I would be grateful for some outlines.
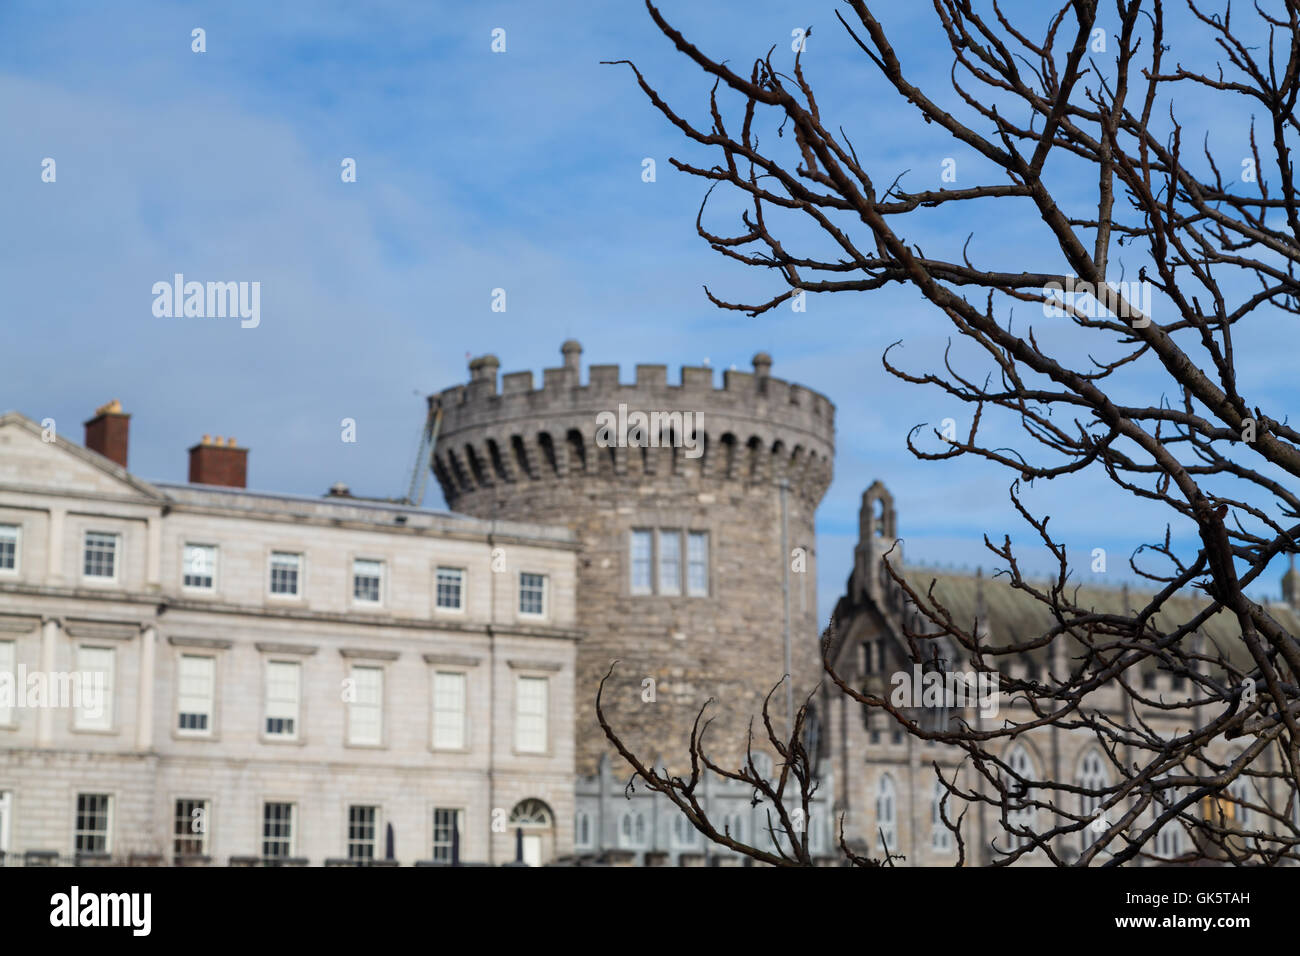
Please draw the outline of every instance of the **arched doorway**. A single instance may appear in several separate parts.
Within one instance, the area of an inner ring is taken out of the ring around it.
[[[531,866],[541,866],[554,856],[554,816],[547,803],[535,798],[529,798],[517,803],[510,815],[509,828],[517,841],[516,854],[521,846],[523,862]]]

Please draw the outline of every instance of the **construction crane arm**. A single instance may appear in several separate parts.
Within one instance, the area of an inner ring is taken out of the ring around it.
[[[431,403],[418,443],[415,463],[409,485],[406,503],[416,507],[422,507],[427,485],[428,477],[432,467],[432,458],[442,420],[442,408]]]

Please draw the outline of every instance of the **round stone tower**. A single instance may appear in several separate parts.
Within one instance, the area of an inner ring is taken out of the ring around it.
[[[618,365],[591,365],[587,384],[581,382],[581,345],[570,340],[563,345],[564,367],[545,370],[541,389],[535,389],[531,370],[506,374],[498,385],[498,359],[488,355],[470,361],[470,383],[445,390],[428,400],[444,413],[432,466],[451,509],[476,516],[567,525],[579,535],[577,615],[585,636],[577,648],[576,721],[578,773],[595,774],[600,755],[612,750],[596,720],[594,703],[599,682],[615,659],[621,661],[602,698],[606,714],[628,747],[646,762],[660,756],[670,769],[684,769],[692,723],[703,702],[715,698],[705,750],[724,766],[737,767],[753,717],[756,749],[768,750],[761,722],[762,699],[786,672],[785,623],[788,614],[791,665],[796,707],[822,675],[818,642],[814,513],[832,478],[834,409],[827,397],[770,376],[771,358],[759,352],[750,372],[726,371],[719,390],[709,367],[683,367],[680,384],[668,384],[666,365],[637,365],[634,384],[621,384]],[[780,689],[769,707],[777,729],[785,730],[786,696]]]

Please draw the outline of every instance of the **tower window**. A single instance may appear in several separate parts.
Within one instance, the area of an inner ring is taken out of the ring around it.
[[[652,582],[653,538],[651,530],[632,530],[630,546],[631,588],[632,594],[650,594],[653,590]]]
[[[681,591],[681,548],[682,542],[680,530],[673,529],[659,531],[659,592],[666,595],[679,595]]]
[[[634,595],[650,595],[707,597],[709,593],[709,532],[673,529],[633,529],[629,536],[629,592]]]
[[[687,534],[688,548],[688,594],[692,596],[707,596],[709,591],[709,540],[707,532],[693,531]]]

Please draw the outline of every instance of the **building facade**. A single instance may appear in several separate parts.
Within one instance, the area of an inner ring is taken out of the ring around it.
[[[1050,630],[1055,623],[1041,603],[997,579],[904,564],[894,497],[877,481],[862,496],[854,567],[829,629],[831,664],[847,684],[875,697],[889,698],[898,678],[922,664],[913,660],[906,633],[937,633],[883,568],[884,554],[918,594],[932,594],[962,627],[974,625],[991,646],[1027,641]],[[942,787],[938,785],[934,766],[965,790],[993,794],[987,780],[971,770],[964,750],[907,735],[886,711],[859,704],[833,686],[824,692],[836,820],[841,818],[858,851],[880,856],[883,843],[905,858],[895,865],[952,866],[958,859],[957,845],[941,816]],[[1025,778],[1058,781],[1095,791],[1117,782],[1114,767],[1091,732],[1051,725],[1028,730],[1002,743],[997,756]],[[951,822],[967,809],[962,829],[967,865],[988,865],[1012,849],[1015,838],[1002,827],[997,807],[950,800],[945,814]],[[1168,740],[1186,731],[1187,712],[1141,707],[1135,718],[1131,701],[1114,683],[1088,694],[1088,709],[1123,725],[1138,720]],[[949,710],[918,707],[904,710],[914,722],[933,729],[958,716],[976,730],[1035,719],[1023,698],[1001,693],[993,716],[976,707]],[[1230,800],[1196,808],[1193,813],[1226,813],[1241,829],[1264,824],[1263,818],[1230,801],[1267,802],[1287,813],[1288,790],[1280,780],[1267,782],[1263,793],[1244,777],[1229,785]],[[1027,653],[1008,667],[1006,656],[995,661],[1013,679],[1036,680],[1048,673],[1067,674],[1078,654],[1064,634],[1041,652]],[[1209,618],[1192,636],[1207,658],[1223,650],[1239,668],[1251,667],[1234,620],[1224,613]],[[1126,613],[1146,605],[1151,596],[1123,588],[1081,587],[1074,601],[1102,612]],[[1169,823],[1132,866],[1171,863],[1194,849],[1186,829]],[[1142,693],[1150,699],[1185,700],[1193,689],[1182,679],[1151,667],[1140,675]],[[1283,580],[1284,603],[1269,605],[1269,613],[1293,633],[1300,633],[1300,577],[1293,569]],[[1065,861],[1076,860],[1092,844],[1088,828],[1055,838],[1052,851]],[[1177,595],[1165,604],[1175,621],[1191,620],[1206,602],[1192,595]],[[1009,822],[1042,832],[1054,825],[1044,811],[1010,811]],[[941,636],[933,642],[939,658],[964,670],[969,655]],[[1097,810],[1100,799],[1080,792],[1059,805],[1085,818]],[[1247,741],[1219,738],[1213,759],[1222,760],[1240,753]],[[1021,858],[1019,865],[1049,864],[1039,852]],[[1289,809],[1294,826],[1300,827],[1300,805]],[[1149,826],[1155,819],[1147,810],[1139,822]],[[1265,763],[1276,758],[1270,750],[1259,758]]]
[[[14,412],[0,417],[0,852],[8,862],[139,860],[232,864],[413,863],[597,862],[642,865],[739,865],[741,856],[705,842],[666,799],[643,788],[608,744],[594,712],[597,687],[618,659],[602,698],[607,718],[632,752],[661,768],[681,773],[699,707],[714,698],[705,749],[721,765],[739,767],[765,697],[787,672],[795,705],[823,678],[816,612],[814,514],[831,477],[835,410],[822,395],[771,377],[769,356],[756,355],[752,373],[726,372],[719,390],[709,368],[685,368],[672,386],[663,366],[638,365],[634,383],[621,383],[617,366],[591,366],[584,385],[579,344],[569,341],[537,390],[528,371],[503,376],[491,355],[470,362],[470,381],[430,397],[440,428],[432,465],[452,512],[355,497],[339,486],[320,498],[248,491],[246,448],[209,438],[190,449],[188,484],[146,482],[127,471],[129,416],[107,406],[87,422],[84,448]],[[955,749],[918,740],[824,684],[813,703],[819,785],[806,826],[814,858],[837,862],[840,821],[854,848],[877,856],[885,844],[908,865],[952,865],[957,847],[940,817],[933,767],[978,787]],[[903,566],[896,506],[879,482],[863,493],[853,571],[826,635],[836,673],[873,694],[887,693],[892,675],[913,668],[905,632],[924,624],[880,564],[884,553],[993,639],[1043,632],[1042,609],[993,579]],[[1111,771],[1088,734],[1047,726],[1009,741],[1002,759],[1034,776],[1099,787]],[[750,787],[711,777],[700,788],[710,819],[744,843],[773,849],[766,809]],[[1008,840],[991,808],[973,806],[965,826],[969,864],[993,863]],[[1289,573],[1275,616],[1299,633],[1300,574]],[[1023,657],[1011,677],[1065,667],[1060,640],[1049,655]],[[1097,607],[1129,608],[1145,596],[1098,587],[1086,595]],[[1155,861],[1185,852],[1184,834],[1175,827],[1156,841]],[[780,772],[762,730],[750,741],[760,773]],[[783,733],[787,702],[783,686],[772,696],[771,717]],[[1166,674],[1149,673],[1144,690],[1180,694]],[[1232,647],[1220,615],[1199,636]],[[1092,699],[1119,718],[1125,705],[1118,690]],[[1071,834],[1054,850],[1077,857],[1087,836]],[[1172,610],[1195,612],[1196,598],[1178,596]],[[1004,695],[1000,717],[1024,717]]]
[[[478,518],[352,498],[340,489],[323,499],[246,491],[246,449],[207,439],[190,450],[190,485],[149,483],[126,471],[128,416],[108,406],[87,423],[84,449],[14,412],[0,417],[0,849],[8,859],[243,863],[434,862],[502,863],[522,849],[527,862],[540,863],[572,852],[577,541],[567,528]]]
[[[537,391],[527,371],[498,378],[491,356],[470,363],[471,381],[429,399],[442,418],[433,466],[453,514],[336,494],[317,499],[247,491],[247,450],[219,439],[193,446],[188,485],[145,482],[126,471],[129,416],[106,406],[87,424],[85,449],[14,413],[0,419],[0,669],[11,667],[17,685],[29,674],[103,675],[107,708],[95,717],[78,706],[0,708],[0,848],[8,857],[198,859],[237,863],[369,859],[395,855],[399,861],[448,860],[450,834],[463,861],[503,863],[522,848],[527,860],[596,859],[641,863],[738,862],[709,850],[661,798],[630,791],[595,719],[595,691],[615,658],[621,661],[603,698],[610,720],[636,752],[680,770],[698,708],[715,699],[707,750],[717,761],[739,767],[765,695],[789,672],[792,680],[772,697],[777,730],[818,679],[814,512],[831,478],[834,408],[822,395],[770,376],[771,358],[759,353],[752,373],[728,371],[719,390],[708,367],[683,369],[680,384],[668,385],[665,367],[638,365],[635,384],[620,385],[617,366],[593,366],[584,385],[578,344],[567,342],[563,368],[547,369]],[[733,832],[763,843],[765,823],[748,787],[710,779],[706,799]],[[829,842],[829,791],[823,786],[808,824],[815,848]],[[772,768],[773,756],[762,734],[752,742],[758,766]]]

